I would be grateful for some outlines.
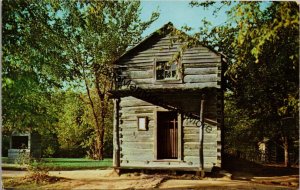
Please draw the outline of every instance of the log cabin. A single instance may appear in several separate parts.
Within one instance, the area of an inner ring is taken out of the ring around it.
[[[114,142],[113,167],[120,169],[149,169],[193,171],[202,174],[210,171],[215,167],[221,167],[222,145],[223,113],[224,70],[225,60],[221,54],[203,45],[199,42],[190,44],[188,39],[192,39],[186,34],[176,29],[172,23],[168,23],[159,29],[122,55],[114,64],[116,76],[115,87],[110,93],[114,101]]]

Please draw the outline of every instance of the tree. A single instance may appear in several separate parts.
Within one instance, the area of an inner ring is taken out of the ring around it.
[[[48,21],[52,19],[47,10],[47,3],[40,1],[36,3],[30,0],[18,1],[8,1],[3,1],[3,23],[2,27],[3,35],[3,48],[2,92],[3,98],[2,104],[3,108],[3,120],[4,130],[16,130],[24,131],[30,128],[33,130],[42,130],[52,124],[56,119],[51,100],[51,94],[55,89],[60,87],[62,81],[70,79],[63,55],[59,46],[59,42],[57,37],[57,33],[53,32],[49,25]]]
[[[3,1],[3,102],[3,116],[5,128],[10,128],[23,130],[29,127],[42,131],[47,125],[50,129],[58,119],[59,108],[52,104],[53,99],[52,95],[61,89],[72,86],[77,93],[86,90],[88,99],[88,104],[93,117],[93,129],[95,133],[91,148],[91,156],[96,159],[103,159],[104,137],[106,126],[109,122],[111,107],[107,91],[111,89],[112,83],[106,71],[112,72],[113,68],[112,64],[128,47],[133,45],[141,39],[141,33],[159,16],[155,12],[150,19],[144,22],[139,19],[140,10],[139,8],[140,2],[136,1],[131,2],[127,1],[43,1],[26,0],[22,1]]]
[[[255,157],[259,155],[257,150],[255,150],[257,144],[261,139],[260,135],[255,131],[259,130],[259,126],[256,125],[257,119],[250,118],[244,110],[237,107],[233,94],[227,91],[224,98],[225,103],[224,112],[225,116],[224,117],[224,125],[226,126],[224,129],[224,149],[226,152],[226,154],[235,155],[238,157],[243,156],[247,158],[251,158]],[[243,153],[243,155],[239,154]]]
[[[85,119],[86,111],[87,107],[81,99],[80,93],[74,91],[70,89],[66,90],[67,91],[57,93],[56,95],[59,100],[58,104],[61,109],[59,114],[59,118],[57,123],[55,127],[55,132],[59,144],[60,156],[75,157],[81,157],[85,156],[86,152],[89,148],[85,145],[87,145],[91,135],[92,127],[89,123],[87,119]]]
[[[289,146],[291,141],[297,140],[298,136],[298,105],[299,91],[298,87],[299,55],[299,6],[294,2],[239,2],[235,3],[227,2],[219,3],[215,13],[224,6],[231,6],[227,14],[229,19],[222,25],[214,27],[208,25],[209,23],[205,21],[203,30],[199,34],[206,45],[211,46],[217,50],[222,52],[227,56],[228,66],[228,70],[226,74],[229,79],[229,88],[234,94],[236,104],[239,108],[244,109],[249,117],[258,120],[256,124],[260,126],[260,130],[261,136],[266,136],[272,138],[280,138],[283,142],[285,153],[285,165],[289,167]],[[201,3],[193,2],[192,5],[208,7],[216,2],[203,2]]]
[[[113,84],[110,77],[104,71],[112,72],[112,63],[131,45],[135,44],[140,40],[142,32],[157,18],[157,14],[153,14],[149,21],[143,22],[139,19],[139,7],[140,3],[136,1],[132,2],[124,1],[91,1],[89,2],[75,1],[68,2],[63,1],[52,5],[54,10],[61,13],[53,23],[53,28],[61,30],[60,39],[65,44],[63,51],[69,62],[69,66],[72,71],[79,88],[85,88],[91,112],[93,115],[95,136],[90,155],[95,159],[103,159],[104,138],[107,120],[112,118],[108,118],[110,104],[108,93]],[[96,94],[92,94],[95,90]]]
[[[94,116],[93,112],[90,108],[89,99],[88,95],[85,93],[81,93],[80,98],[83,103],[84,107],[84,114],[82,118],[83,124],[87,125],[88,126],[89,132],[84,141],[83,140],[83,145],[87,148],[89,148],[88,155],[88,156],[93,158],[94,150],[96,149],[96,145],[94,142],[97,137],[97,133],[94,129]],[[112,137],[113,123],[112,119],[113,117],[113,105],[109,102],[107,109],[107,113],[105,117],[105,126],[104,137],[103,152],[103,156],[107,157],[111,157],[113,148],[112,145],[113,135]],[[93,98],[95,107],[99,107],[99,99],[97,102],[97,97],[98,95],[95,89],[91,89],[90,94],[92,100]]]

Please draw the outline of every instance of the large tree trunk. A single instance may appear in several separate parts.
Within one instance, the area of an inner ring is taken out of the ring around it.
[[[289,150],[289,142],[287,137],[284,137],[283,148],[284,146],[284,162],[286,167],[290,167],[290,163]]]
[[[99,137],[98,136],[100,142],[99,151],[99,160],[103,160],[104,158],[104,149],[105,123],[105,117],[107,113],[108,105],[108,99],[106,93],[107,84],[107,80],[106,78],[102,78],[101,83],[100,80],[100,72],[99,74],[97,70],[94,71],[95,77],[95,81],[94,81],[100,105],[99,107],[100,111],[99,116],[100,126],[99,127],[100,132]],[[101,90],[100,83],[103,85],[102,92]]]

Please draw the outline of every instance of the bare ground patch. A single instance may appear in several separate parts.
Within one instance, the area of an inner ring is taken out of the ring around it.
[[[291,189],[297,189],[299,179],[298,175],[285,176],[259,177],[252,176],[245,180],[232,180],[224,178],[219,178],[207,177],[201,180],[197,179],[195,176],[186,174],[179,176],[180,175],[158,174],[146,174],[135,172],[123,174],[119,176],[111,170],[79,170],[75,171],[49,171],[50,178],[59,179],[55,181],[55,180],[40,184],[28,183],[21,180],[26,173],[20,173],[14,177],[12,172],[3,171],[4,183],[5,187],[9,187],[30,189],[151,189],[155,188],[164,189],[221,189],[276,189],[280,190]]]

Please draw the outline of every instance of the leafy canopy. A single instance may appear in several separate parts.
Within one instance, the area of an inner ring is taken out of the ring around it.
[[[228,87],[233,93],[235,103],[237,107],[242,109],[250,118],[257,119],[257,125],[266,130],[261,130],[264,135],[275,136],[292,136],[297,133],[299,86],[298,76],[299,66],[299,6],[294,2],[192,2],[191,6],[202,6],[205,8],[212,6],[216,7],[214,14],[218,16],[218,11],[223,10],[225,6],[227,10],[227,21],[221,25],[213,27],[209,21],[203,19],[203,26],[197,35],[204,44],[212,47],[226,55],[228,69],[225,73],[228,80]]]

